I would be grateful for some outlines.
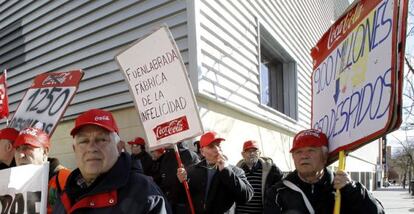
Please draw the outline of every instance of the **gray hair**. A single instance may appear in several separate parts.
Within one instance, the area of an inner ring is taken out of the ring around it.
[[[117,134],[119,133],[114,132],[110,132],[110,135],[111,141],[115,142],[115,144],[118,144],[121,140],[119,135]]]

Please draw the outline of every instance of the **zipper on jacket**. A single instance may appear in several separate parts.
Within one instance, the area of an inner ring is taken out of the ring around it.
[[[311,187],[311,193],[314,194],[314,184],[312,184]]]

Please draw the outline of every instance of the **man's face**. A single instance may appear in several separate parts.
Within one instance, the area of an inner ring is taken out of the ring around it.
[[[0,139],[0,162],[8,161],[6,159],[10,156],[9,152],[14,152],[13,147],[10,140],[4,139]]]
[[[16,165],[18,166],[22,165],[31,164],[41,165],[47,161],[48,151],[49,150],[42,147],[37,148],[30,145],[22,145],[18,147],[17,147],[15,151],[15,157]]]
[[[220,142],[216,142],[212,143],[207,146],[201,148],[201,153],[205,158],[207,162],[211,164],[215,164],[218,158],[221,151]]]
[[[131,153],[136,155],[141,153],[142,149],[141,151],[141,146],[137,144],[131,144]]]
[[[316,175],[316,173],[321,171],[325,166],[327,159],[326,155],[323,152],[321,147],[302,147],[304,148],[299,148],[293,151],[292,154],[295,166],[298,172],[303,176],[311,176]]]
[[[100,175],[110,170],[117,160],[119,155],[117,148],[116,142],[111,139],[110,134],[107,130],[95,125],[85,125],[75,135],[73,147],[75,154],[77,165],[84,179],[88,181],[96,179]]]
[[[247,149],[241,153],[246,163],[253,164],[257,163],[258,159],[260,155],[260,151],[258,149],[254,148],[249,148],[251,149]]]

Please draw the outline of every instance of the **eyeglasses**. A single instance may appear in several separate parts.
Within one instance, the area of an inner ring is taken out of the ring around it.
[[[244,151],[244,153],[249,154],[255,154],[259,153],[259,150],[255,149],[256,150],[248,150]]]

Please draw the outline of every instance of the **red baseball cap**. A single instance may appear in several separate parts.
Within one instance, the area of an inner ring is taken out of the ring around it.
[[[292,152],[297,149],[299,148],[308,147],[317,147],[328,146],[328,140],[325,134],[318,130],[314,129],[309,129],[307,130],[303,130],[296,134],[293,140],[293,144],[291,149],[290,152]]]
[[[217,133],[212,131],[209,131],[202,135],[200,139],[200,147],[202,148],[207,146],[211,144],[211,143],[224,141],[226,139],[217,137]]]
[[[115,132],[119,134],[119,130],[115,120],[111,112],[99,109],[91,109],[78,116],[78,117],[75,121],[75,126],[72,130],[70,134],[73,136],[79,131],[79,129],[86,125],[95,125],[103,128],[106,129],[111,132]]]
[[[16,129],[12,128],[5,128],[0,130],[0,139],[5,139],[9,140],[13,142],[15,141],[19,133]]]
[[[40,129],[29,127],[30,128],[23,129],[18,135],[15,141],[14,146],[16,148],[22,145],[30,145],[37,148],[43,147],[50,148],[50,142],[49,135],[45,132]]]
[[[252,140],[247,140],[249,141],[244,142],[243,149],[243,151],[246,151],[247,149],[256,148],[254,149],[259,149],[258,143],[256,141]]]
[[[128,144],[132,145],[133,144],[141,145],[145,145],[145,140],[143,139],[144,138],[138,137],[133,141],[129,141]]]

